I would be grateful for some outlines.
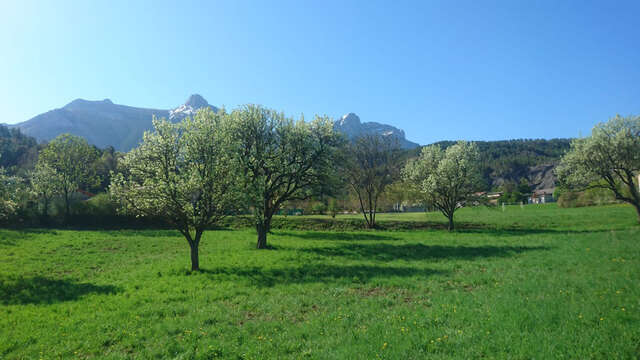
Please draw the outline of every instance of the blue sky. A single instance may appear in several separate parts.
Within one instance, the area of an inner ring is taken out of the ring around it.
[[[593,125],[616,114],[640,114],[640,29],[638,25],[639,1],[439,1],[265,1],[247,2],[79,1],[8,1],[0,3],[0,106],[3,116],[0,122],[16,123],[79,98],[95,100],[109,98],[120,104],[156,108],[172,108],[184,102],[191,93],[199,93],[214,105],[232,108],[244,103],[259,103],[294,116],[324,114],[336,118],[347,112],[356,112],[362,120],[386,123],[405,129],[408,139],[424,144],[447,139],[488,140],[519,138],[573,137],[588,134]]]

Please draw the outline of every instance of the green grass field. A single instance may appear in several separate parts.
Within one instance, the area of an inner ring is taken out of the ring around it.
[[[626,206],[561,209],[551,205],[521,207],[461,209],[456,217],[460,230],[450,233],[438,227],[446,221],[440,214],[380,214],[381,224],[398,221],[428,224],[411,231],[360,231],[338,232],[275,230],[269,238],[273,250],[255,250],[255,232],[250,230],[207,231],[200,249],[202,273],[189,273],[188,244],[176,231],[144,231],[0,230],[0,359],[108,358],[251,359],[275,358],[350,359],[496,358],[537,359],[636,358],[640,357],[640,228],[633,208]]]

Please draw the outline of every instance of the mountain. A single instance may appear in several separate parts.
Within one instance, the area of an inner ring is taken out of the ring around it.
[[[406,139],[404,131],[390,125],[382,124],[375,122],[361,122],[360,118],[354,113],[349,113],[334,122],[334,129],[343,133],[350,139],[354,139],[360,136],[365,135],[376,134],[384,136],[390,136],[396,138],[403,149],[411,149],[419,147],[420,145]]]
[[[93,101],[78,99],[61,108],[52,110],[21,123],[9,126],[13,128],[18,128],[25,134],[33,137],[40,141],[48,141],[65,132],[85,138],[89,143],[101,148],[112,146],[119,151],[128,151],[138,145],[144,132],[152,128],[152,116],[167,118],[172,121],[176,122],[193,115],[200,108],[209,107],[214,111],[218,111],[217,107],[211,105],[201,96],[193,93],[184,104],[170,110],[141,108],[115,104],[111,100]],[[356,114],[350,113],[334,122],[334,129],[342,132],[352,139],[364,134],[377,134],[396,137],[403,148],[408,149],[417,148],[418,144],[406,140],[404,131],[389,125],[372,122],[362,123]]]
[[[24,134],[35,137],[39,141],[48,141],[63,133],[70,133],[85,138],[88,142],[101,148],[112,146],[119,151],[127,151],[136,146],[142,138],[143,133],[152,127],[152,116],[162,117],[177,121],[192,115],[197,109],[208,106],[217,111],[216,107],[210,106],[202,96],[194,94],[182,105],[172,110],[152,109],[140,108],[114,104],[111,100],[93,101],[78,99],[61,108],[49,111],[24,122],[10,126],[19,128]]]

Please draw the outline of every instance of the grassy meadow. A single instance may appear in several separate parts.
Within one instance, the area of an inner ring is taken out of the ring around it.
[[[452,358],[581,359],[638,358],[640,354],[640,231],[634,209],[625,205],[564,209],[550,205],[511,206],[504,209],[473,208],[460,210],[455,218],[459,229],[451,233],[442,229],[446,219],[438,213],[382,214],[378,217],[383,228],[393,227],[393,223],[415,223],[415,230],[337,231],[274,229],[269,238],[271,250],[255,250],[256,232],[250,229],[217,230],[205,233],[200,250],[202,273],[190,273],[188,244],[176,230],[0,230],[0,359],[102,358],[107,359],[207,359],[218,358],[243,359],[395,359]],[[358,216],[344,215],[332,220],[328,217],[315,217],[326,222],[353,222]]]

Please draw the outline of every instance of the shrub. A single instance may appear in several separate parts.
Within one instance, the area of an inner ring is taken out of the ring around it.
[[[607,189],[594,188],[579,192],[565,191],[560,193],[558,197],[558,206],[563,208],[578,207],[601,205],[620,202],[615,199],[614,194]]]

